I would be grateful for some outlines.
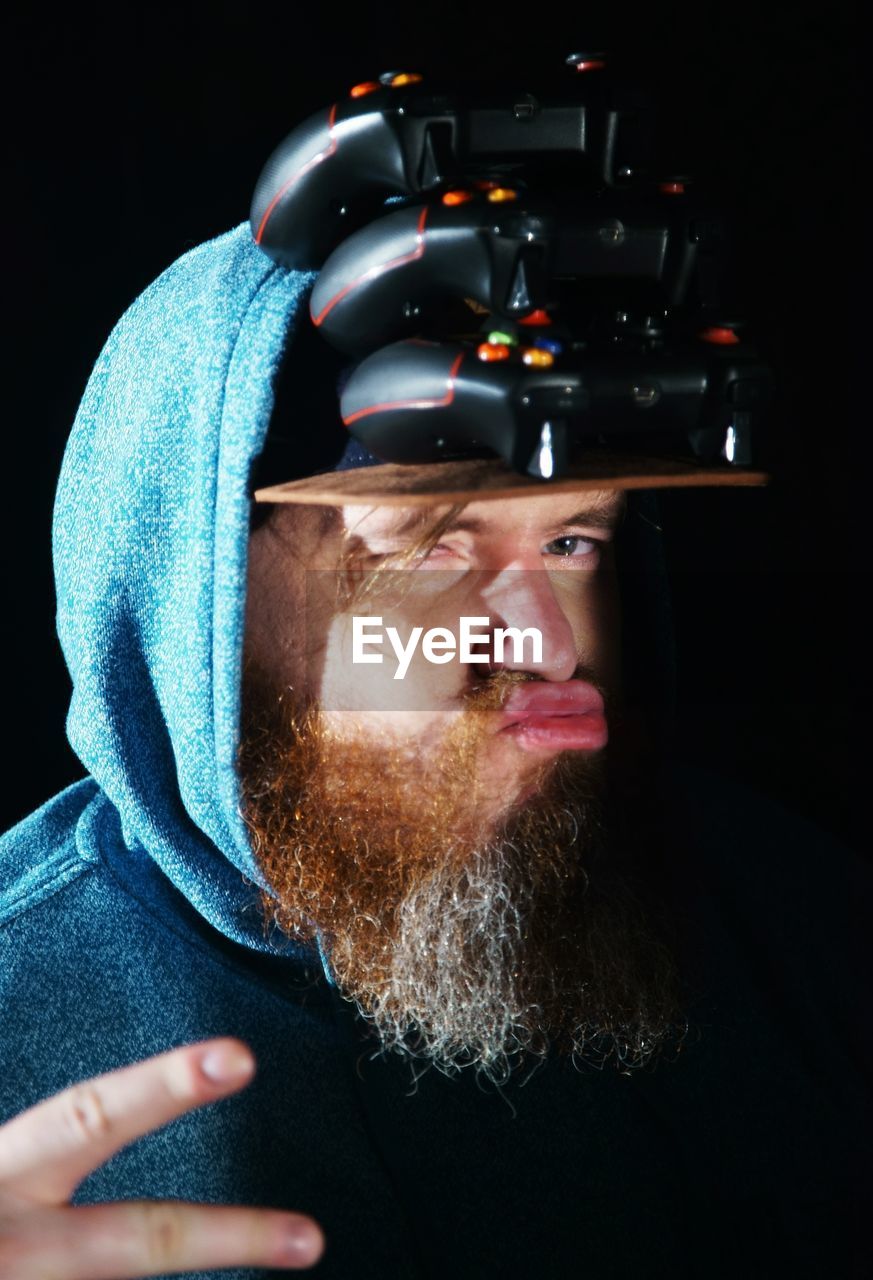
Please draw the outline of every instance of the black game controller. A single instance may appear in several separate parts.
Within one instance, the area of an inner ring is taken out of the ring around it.
[[[657,188],[612,193],[607,204],[600,195],[575,194],[562,200],[533,199],[520,188],[489,182],[454,187],[435,200],[388,213],[350,236],[331,255],[317,278],[310,301],[311,319],[334,348],[359,356],[393,339],[432,328],[436,316],[446,314],[446,300],[469,301],[497,316],[518,317],[558,305],[558,293],[592,303],[610,292],[618,301],[631,282],[648,287],[652,306],[681,307],[695,283],[694,306],[716,312],[721,304],[710,273],[696,271],[699,256],[708,254],[717,226],[714,215],[688,194],[665,194]]]
[[[693,453],[700,460],[741,464],[749,462],[751,412],[769,398],[770,374],[751,349],[746,349],[730,326],[714,326],[672,351],[670,360],[656,352],[574,350],[541,324],[512,333],[493,332],[485,342],[436,342],[412,338],[381,348],[358,364],[341,394],[341,415],[348,429],[373,453],[389,462],[412,463],[442,460],[494,452],[516,471],[544,479],[561,476],[576,444],[641,447],[645,452]]]
[[[726,227],[708,203],[689,193],[687,177],[647,178],[643,146],[649,139],[645,100],[603,77],[601,61],[576,55],[567,61],[593,73],[578,81],[584,100],[528,93],[430,93],[413,77],[395,74],[355,87],[349,99],[298,127],[271,157],[257,186],[251,225],[259,245],[285,267],[322,268],[309,300],[314,326],[335,348],[363,359],[346,380],[340,414],[350,433],[384,461],[404,463],[496,454],[521,473],[547,480],[562,475],[575,445],[627,448],[727,466],[750,464],[752,429],[771,394],[772,376],[722,307]]]
[[[549,89],[544,100],[528,91],[430,90],[416,73],[392,73],[354,87],[348,96],[299,124],[271,154],[256,184],[249,220],[256,243],[276,261],[291,268],[315,270],[345,236],[380,212],[387,197],[414,197],[465,176],[487,177],[514,172],[522,164],[561,168],[566,181],[583,175],[602,185],[615,186],[643,169],[651,126],[646,99],[631,88],[616,86],[597,63],[585,78],[585,103],[576,94]]]

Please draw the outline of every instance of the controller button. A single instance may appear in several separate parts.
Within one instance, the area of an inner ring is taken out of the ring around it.
[[[710,326],[700,331],[698,337],[702,340],[713,344],[724,345],[739,344],[741,340],[732,327],[723,326]]]
[[[549,352],[554,355],[559,355],[563,353],[564,348],[564,344],[558,340],[542,336],[538,336],[533,341],[533,347]]]
[[[480,360],[490,362],[508,359],[511,355],[511,351],[508,345],[500,343],[494,343],[488,342],[480,344],[477,349],[477,355]]]
[[[517,345],[518,340],[516,336],[510,333],[503,331],[493,331],[488,334],[488,344],[501,344],[509,346],[513,346]]]
[[[518,192],[513,189],[502,187],[496,187],[489,190],[487,194],[487,199],[489,202],[500,203],[512,201],[518,199]]]
[[[567,56],[565,60],[566,64],[581,72],[598,69],[602,69],[606,67],[605,56],[601,51],[597,53],[574,53]]]
[[[447,206],[456,206],[470,201],[474,199],[474,194],[468,190],[454,189],[444,193],[442,197],[442,203]]]
[[[666,194],[684,194],[686,190],[685,184],[680,181],[666,181],[659,183],[659,192]]]
[[[519,320],[518,323],[529,326],[534,325],[552,325],[552,319],[545,310],[537,309],[532,312],[527,316]]]
[[[392,88],[401,87],[411,84],[418,83],[423,80],[423,76],[417,73],[395,72],[388,72],[380,77],[380,82],[385,85]]]
[[[351,88],[350,93],[351,98],[358,98],[366,95],[372,92],[377,91],[382,87],[378,81],[361,82]]]
[[[500,183],[493,180],[477,180],[472,184],[478,189],[487,191],[496,189],[500,187]]]
[[[631,389],[631,396],[635,405],[640,408],[646,409],[652,407],[660,398],[661,391],[657,386],[648,384],[634,384]]]
[[[525,365],[538,368],[550,368],[554,363],[554,355],[549,351],[536,347],[522,348],[522,359]]]

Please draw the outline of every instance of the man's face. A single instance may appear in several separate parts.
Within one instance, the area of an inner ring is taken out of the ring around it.
[[[460,509],[278,506],[250,541],[241,768],[246,814],[278,923],[299,936],[322,935],[340,988],[374,1022],[384,1045],[412,1052],[447,1070],[469,1062],[499,1076],[516,1050],[543,1052],[551,1034],[563,1033],[573,1049],[622,1035],[627,1057],[643,1056],[657,1038],[659,1016],[651,987],[661,982],[660,968],[642,960],[648,940],[630,928],[620,892],[591,890],[591,872],[604,844],[603,800],[608,713],[617,684],[619,637],[611,540],[624,510],[621,493],[605,491],[472,502]],[[486,662],[462,662],[463,619],[481,639],[468,649]],[[627,984],[640,982],[639,1009],[627,1010]],[[366,650],[383,661],[360,661]],[[499,652],[497,631],[509,636]]]
[[[617,679],[618,630],[611,542],[623,510],[623,494],[614,490],[586,494],[546,495],[472,503],[461,510],[349,506],[330,513],[286,505],[251,539],[248,629],[248,655],[300,704],[317,702],[327,726],[339,737],[402,745],[423,764],[438,758],[473,706],[483,710],[497,671],[505,672],[501,707],[491,706],[490,729],[475,762],[477,803],[497,820],[541,764],[565,751],[598,752],[608,736],[602,697]],[[422,530],[439,521],[439,534],[422,548]],[[463,654],[464,618],[474,640]],[[541,689],[511,690],[511,681]]]

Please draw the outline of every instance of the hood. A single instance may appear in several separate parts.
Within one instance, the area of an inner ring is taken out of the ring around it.
[[[55,501],[53,535],[58,633],[74,686],[66,729],[73,749],[117,813],[120,839],[131,855],[149,856],[203,918],[231,940],[261,951],[275,950],[254,907],[264,882],[250,849],[235,762],[239,740],[247,552],[254,479],[262,465],[277,389],[298,386],[297,421],[306,422],[314,382],[312,354],[328,346],[312,332],[307,303],[317,274],[278,267],[254,244],[248,222],[182,255],[137,298],[117,323],[92,370],[64,455]],[[632,494],[622,537],[634,563],[649,566],[644,573],[633,572],[625,633],[637,651],[631,688],[657,690],[663,703],[671,687],[672,651],[659,542],[656,494]],[[336,360],[324,354],[324,368],[335,378]],[[301,475],[317,460],[314,454],[301,464]]]
[[[130,850],[145,850],[197,910],[227,937],[260,949],[271,949],[251,911],[252,883],[263,884],[242,820],[235,757],[238,744],[251,467],[266,437],[273,406],[273,385],[287,344],[309,319],[306,303],[316,275],[279,267],[254,245],[247,222],[181,256],[137,298],[116,324],[91,373],[63,458],[54,506],[53,543],[58,633],[74,687],[66,727],[71,747],[118,812],[123,842]]]

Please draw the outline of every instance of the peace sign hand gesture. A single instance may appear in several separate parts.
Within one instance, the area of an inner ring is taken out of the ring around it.
[[[276,1210],[192,1204],[175,1201],[133,1201],[72,1207],[68,1202],[78,1184],[122,1147],[188,1111],[232,1094],[251,1080],[256,1065],[249,1049],[239,1040],[223,1038],[186,1046],[74,1085],[18,1115],[0,1128],[0,1277],[21,1280],[113,1280],[243,1266],[307,1268],[320,1259],[325,1243],[319,1226],[310,1217]]]

